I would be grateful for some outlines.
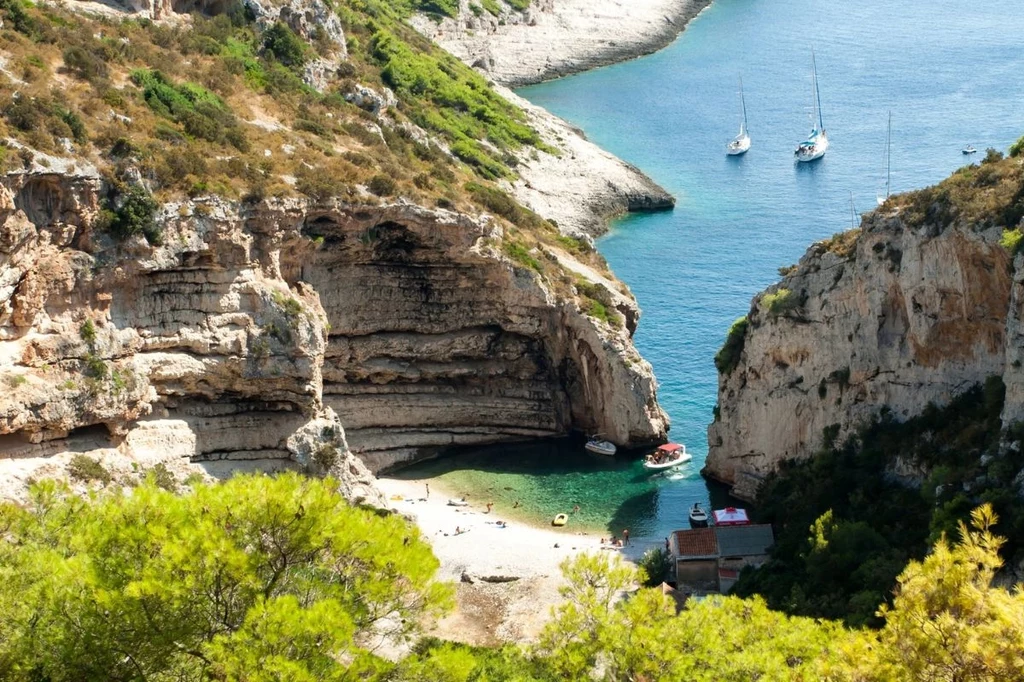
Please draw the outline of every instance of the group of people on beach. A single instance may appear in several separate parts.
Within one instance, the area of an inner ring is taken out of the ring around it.
[[[629,546],[629,529],[623,529],[621,539],[617,536],[614,535],[610,538],[601,538],[600,542],[602,546],[619,547]]]

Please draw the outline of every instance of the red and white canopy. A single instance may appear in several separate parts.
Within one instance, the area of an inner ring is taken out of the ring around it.
[[[662,452],[667,454],[671,454],[683,449],[682,445],[675,443],[668,443],[662,445],[658,447],[658,450]]]
[[[722,526],[748,525],[750,521],[745,509],[732,507],[727,507],[724,509],[713,511],[713,517],[715,525]]]

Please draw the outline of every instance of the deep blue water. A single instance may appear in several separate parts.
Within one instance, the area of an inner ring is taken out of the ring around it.
[[[901,2],[866,0],[851,3],[820,0],[716,0],[669,48],[644,58],[521,90],[525,97],[582,127],[592,141],[636,165],[679,198],[674,212],[631,216],[620,221],[598,245],[618,276],[631,287],[644,312],[636,338],[638,349],[653,365],[660,383],[659,399],[672,418],[672,439],[684,442],[697,457],[680,480],[636,476],[639,465],[624,463],[615,470],[588,471],[585,459],[572,472],[550,471],[538,457],[535,485],[544,487],[550,497],[573,497],[583,475],[613,527],[627,524],[656,539],[685,523],[685,507],[695,499],[708,499],[708,490],[696,474],[706,454],[706,431],[716,399],[717,379],[712,360],[731,321],[747,312],[752,296],[778,278],[777,268],[796,262],[811,242],[851,227],[851,194],[857,211],[869,211],[883,182],[887,112],[892,111],[892,190],[902,191],[934,184],[968,161],[959,150],[969,142],[983,155],[986,146],[1004,150],[1024,132],[1024,13],[1018,0]],[[794,163],[792,151],[809,131],[811,47],[816,51],[824,122],[832,144],[826,157],[810,165]],[[737,130],[740,118],[737,79],[742,73],[753,147],[744,157],[726,158],[724,146]],[[472,466],[486,472],[502,454],[481,454]]]

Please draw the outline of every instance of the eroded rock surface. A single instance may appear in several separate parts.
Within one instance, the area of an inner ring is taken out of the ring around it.
[[[1003,424],[1021,419],[1024,385],[1020,367],[1022,286],[1020,262],[1013,268],[1007,251],[998,244],[1003,228],[955,224],[945,227],[929,222],[907,226],[901,213],[890,206],[866,217],[859,236],[813,245],[790,274],[754,299],[738,365],[719,379],[719,417],[708,429],[709,451],[705,473],[732,485],[737,496],[752,499],[762,478],[784,460],[807,458],[820,448],[827,428],[840,440],[885,408],[900,420],[920,414],[930,401],[943,406],[953,397],[992,376],[1002,376],[1007,388]]]
[[[299,198],[244,205],[208,198],[161,207],[162,246],[151,246],[140,234],[119,244],[95,228],[101,182],[93,175],[26,173],[7,176],[0,187],[0,375],[0,477],[9,495],[30,478],[52,473],[76,453],[96,454],[114,470],[165,463],[199,464],[217,476],[242,467],[301,468],[338,477],[348,496],[380,502],[369,473],[453,445],[560,435],[575,429],[600,432],[619,444],[640,444],[664,438],[667,422],[656,402],[654,376],[630,343],[637,316],[632,299],[619,294],[628,325],[620,329],[581,314],[572,296],[558,295],[534,272],[512,264],[497,247],[502,229],[496,221],[400,203],[389,205],[316,204]]]

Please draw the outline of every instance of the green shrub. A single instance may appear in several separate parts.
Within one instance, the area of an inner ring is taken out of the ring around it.
[[[309,46],[301,39],[283,22],[278,21],[271,27],[264,32],[263,40],[264,49],[283,65],[299,69],[309,59]]]
[[[1022,238],[1024,238],[1024,233],[1019,227],[1012,229],[1005,229],[1002,234],[1000,241],[1000,245],[1008,251],[1011,256],[1016,256],[1020,251],[1022,243]]]
[[[109,232],[119,239],[124,239],[137,234],[143,234],[149,243],[155,245],[160,245],[162,235],[154,220],[159,205],[144,188],[138,185],[133,185],[121,196],[119,201],[115,202],[116,209],[105,211],[103,219]]]
[[[769,314],[774,317],[785,314],[799,307],[799,298],[790,290],[785,288],[781,288],[773,293],[765,294],[762,299],[762,304]]]
[[[495,16],[499,16],[501,12],[501,8],[497,0],[481,0],[481,4],[486,11]]]
[[[66,69],[79,78],[88,82],[93,83],[106,79],[109,73],[108,68],[103,58],[82,46],[78,45],[67,48],[63,53],[63,58]]]
[[[157,464],[147,472],[147,479],[161,489],[171,492],[176,492],[178,489],[177,479],[163,462]]]
[[[67,469],[68,473],[72,479],[84,482],[97,481],[105,485],[112,481],[113,477],[109,471],[97,460],[82,454],[76,454],[69,463]]]
[[[1009,157],[1015,157],[1019,156],[1024,149],[1024,137],[1021,137],[1010,147],[1009,152]]]
[[[390,196],[396,193],[397,188],[397,184],[393,177],[381,174],[377,174],[371,178],[367,186],[370,192],[379,196]]]
[[[248,145],[245,136],[234,115],[219,97],[202,86],[195,83],[186,82],[176,85],[160,72],[147,69],[137,69],[131,73],[132,81],[141,88],[145,102],[156,114],[181,124],[186,133],[192,136],[212,142],[232,145],[242,151],[247,151]]]
[[[664,582],[671,567],[671,556],[669,552],[662,548],[653,548],[644,553],[639,562],[639,566],[643,569],[645,576],[644,585],[648,587],[654,587],[659,585]]]
[[[543,266],[530,252],[526,246],[518,242],[510,241],[505,241],[502,246],[504,252],[514,261],[539,273],[543,273]]]
[[[715,355],[714,362],[717,369],[722,374],[729,375],[738,364],[745,344],[746,333],[749,325],[748,317],[744,316],[734,321],[729,330],[724,345]]]

